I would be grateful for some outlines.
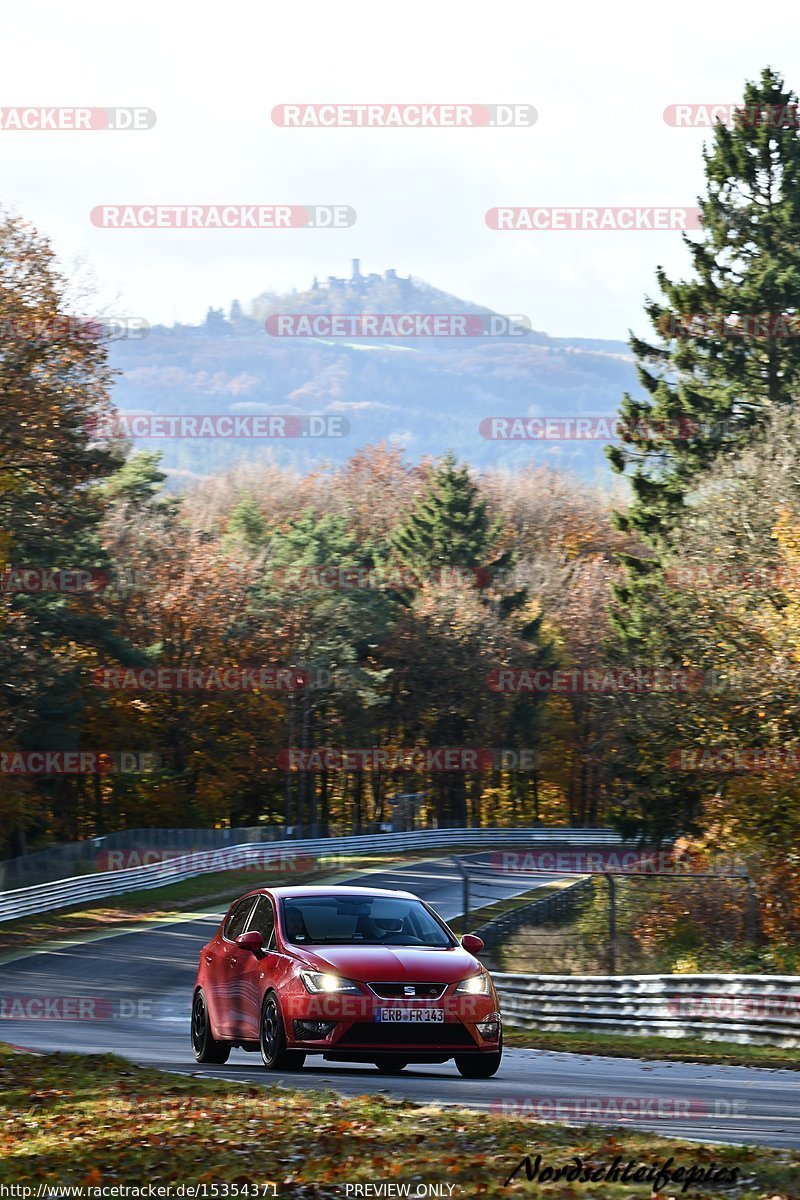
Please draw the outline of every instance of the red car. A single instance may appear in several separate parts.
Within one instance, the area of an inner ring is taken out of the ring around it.
[[[225,1063],[233,1046],[260,1052],[265,1066],[273,1070],[300,1069],[307,1054],[322,1054],[326,1060],[373,1063],[385,1074],[400,1071],[409,1063],[442,1063],[453,1058],[462,1076],[488,1079],[499,1069],[502,1055],[502,1033],[498,1000],[490,975],[473,955],[484,947],[480,938],[468,934],[460,941],[430,907],[411,893],[345,886],[275,887],[249,893],[232,905],[213,939],[202,948],[193,998],[191,1037],[195,1059],[201,1063]]]

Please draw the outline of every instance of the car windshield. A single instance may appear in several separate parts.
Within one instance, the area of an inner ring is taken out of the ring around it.
[[[297,944],[314,944],[409,946],[443,949],[456,944],[447,931],[419,900],[372,896],[363,897],[326,895],[288,898],[282,902],[284,932],[287,940]]]

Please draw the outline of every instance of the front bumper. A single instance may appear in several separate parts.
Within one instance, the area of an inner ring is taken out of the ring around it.
[[[377,996],[365,984],[363,994],[310,995],[300,984],[282,997],[287,1046],[308,1052],[358,1060],[370,1054],[396,1054],[424,1061],[442,1061],[460,1054],[496,1052],[500,1041],[501,1025],[496,994],[492,991],[486,995],[455,995],[455,984],[447,985],[439,999],[388,999]],[[409,1011],[439,1010],[444,1019],[432,1020],[386,1021],[379,1019],[379,1011],[387,1009]]]

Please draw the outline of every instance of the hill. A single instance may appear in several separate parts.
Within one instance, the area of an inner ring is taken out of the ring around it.
[[[362,276],[356,259],[350,279],[315,280],[309,290],[281,295],[265,291],[244,310],[235,300],[228,314],[211,308],[203,325],[154,326],[143,339],[111,342],[112,365],[122,372],[115,389],[115,401],[122,413],[335,416],[346,419],[350,431],[343,437],[272,439],[250,438],[136,438],[137,444],[162,450],[165,467],[178,476],[213,474],[238,460],[272,453],[277,460],[304,469],[326,462],[342,462],[359,446],[384,440],[403,445],[413,458],[450,450],[478,466],[559,463],[585,477],[606,469],[602,439],[583,441],[492,441],[481,435],[480,422],[494,416],[570,417],[615,414],[622,392],[636,387],[632,358],[626,343],[552,337],[516,323],[508,333],[490,309],[461,300],[422,281],[398,276],[394,271]],[[421,328],[423,336],[392,336],[400,314],[439,314],[439,330],[465,331],[468,336],[424,336],[433,322],[399,323],[400,330]],[[338,314],[346,336],[285,336],[286,331],[331,330],[325,314]],[[383,317],[372,337],[355,314]]]

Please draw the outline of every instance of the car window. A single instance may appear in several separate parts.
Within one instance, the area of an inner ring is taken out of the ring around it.
[[[268,947],[273,939],[275,919],[272,903],[268,897],[263,895],[258,898],[255,910],[248,925],[248,931],[257,931],[262,935],[264,946]]]
[[[333,896],[293,897],[283,899],[283,926],[287,940],[299,944],[381,945],[416,946],[442,949],[456,944],[442,924],[418,900],[372,896]]]
[[[245,923],[254,903],[254,897],[247,897],[236,904],[231,913],[224,931],[224,936],[229,940],[234,940],[243,930]]]

